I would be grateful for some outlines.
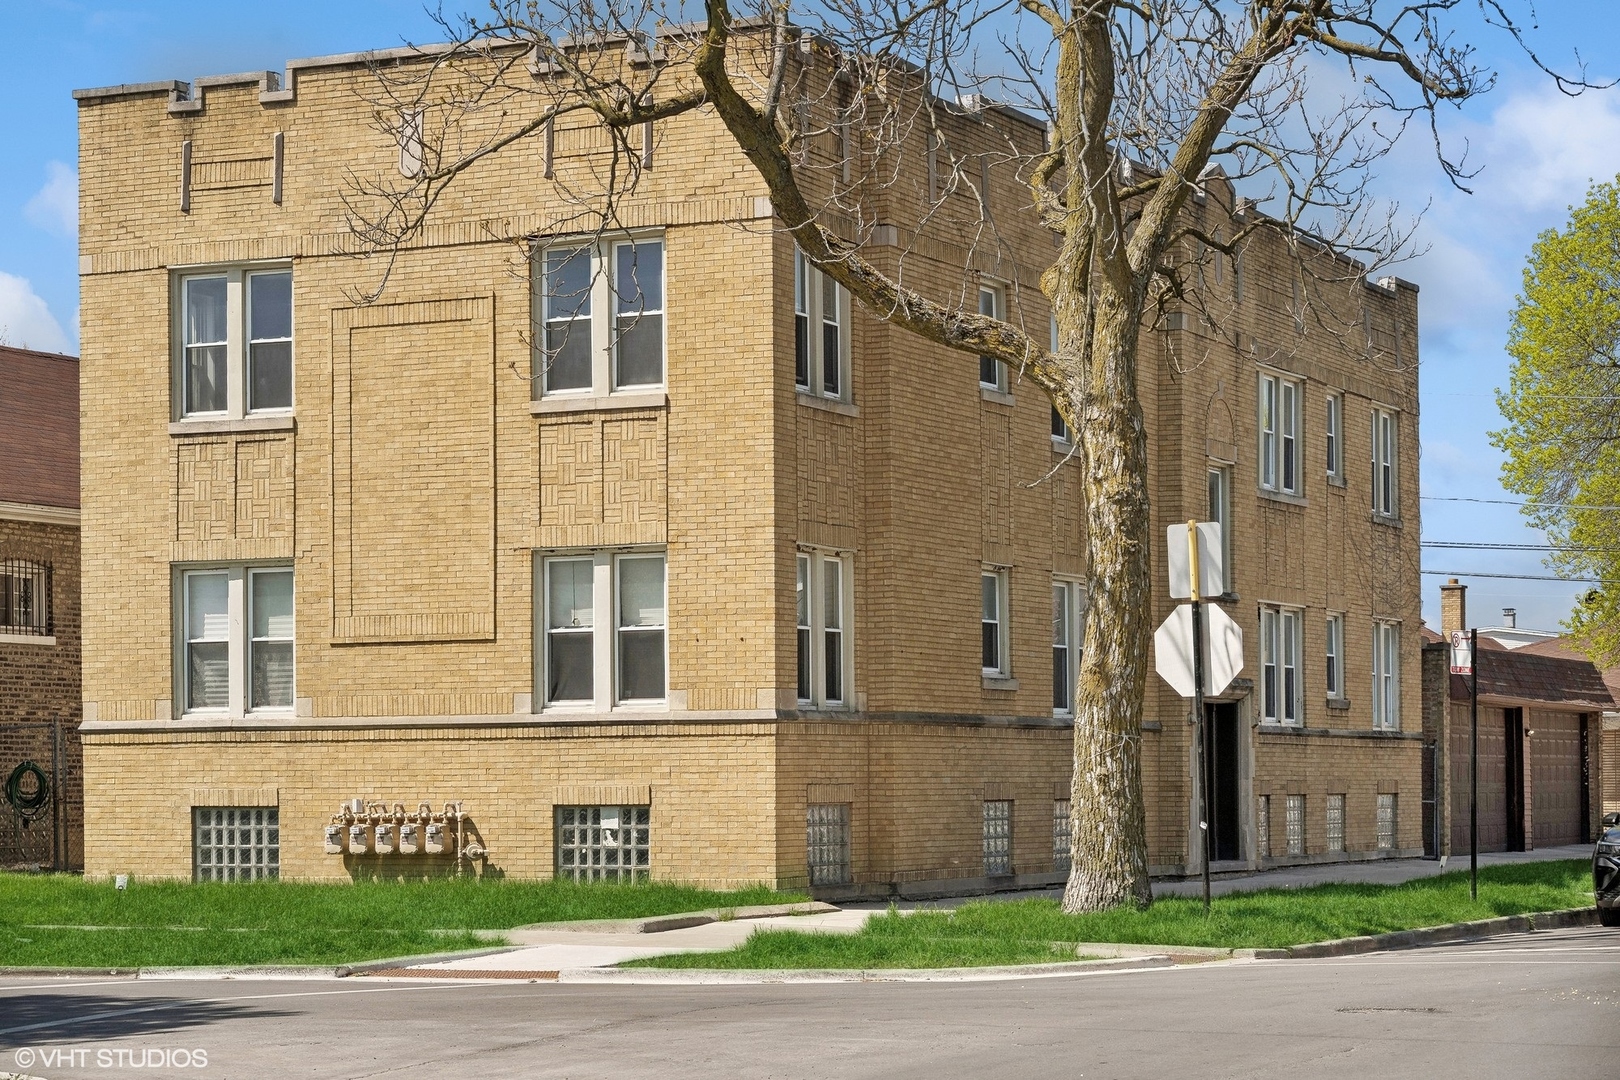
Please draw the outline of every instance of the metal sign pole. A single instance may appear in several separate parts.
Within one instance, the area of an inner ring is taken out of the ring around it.
[[[1196,727],[1199,801],[1199,825],[1202,847],[1202,882],[1203,904],[1206,915],[1210,907],[1210,847],[1208,775],[1205,731],[1203,622],[1201,613],[1200,574],[1197,522],[1188,521],[1188,534],[1190,573],[1194,691],[1193,701]]]
[[[1470,691],[1470,719],[1471,723],[1470,742],[1470,878],[1471,899],[1477,902],[1478,888],[1478,846],[1477,842],[1478,822],[1478,683],[1480,660],[1477,642],[1477,628],[1470,631],[1470,662],[1471,666]]]

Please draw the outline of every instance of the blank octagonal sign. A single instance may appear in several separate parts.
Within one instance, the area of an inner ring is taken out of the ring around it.
[[[1205,660],[1204,671],[1204,693],[1211,696],[1221,694],[1243,668],[1242,630],[1220,607],[1203,603]],[[1155,669],[1182,697],[1194,697],[1194,675],[1192,657],[1192,605],[1178,605],[1154,633]]]

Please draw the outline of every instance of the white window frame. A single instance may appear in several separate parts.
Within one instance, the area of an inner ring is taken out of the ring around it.
[[[1261,372],[1259,379],[1258,414],[1259,446],[1259,485],[1263,491],[1299,497],[1304,490],[1300,456],[1301,406],[1304,396],[1304,380],[1272,372]]]
[[[1400,639],[1401,624],[1396,621],[1374,620],[1372,668],[1373,684],[1373,727],[1378,730],[1400,731],[1400,700],[1401,682]]]
[[[1372,509],[1374,514],[1385,519],[1397,519],[1399,511],[1399,413],[1392,410],[1374,408],[1371,419],[1372,451]]]
[[[1007,568],[987,565],[981,569],[980,594],[981,629],[980,648],[982,677],[989,679],[1011,679],[1009,636],[1009,573]],[[984,628],[991,625],[996,626],[996,642],[997,662],[994,667],[984,664]],[[992,582],[995,592],[993,601],[994,619],[986,616],[984,590],[986,582]]]
[[[1053,580],[1053,716],[1071,718],[1074,714],[1077,673],[1082,659],[1088,594],[1084,581],[1071,577],[1055,576]],[[1060,685],[1057,674],[1061,651],[1064,657],[1066,676]]]
[[[1287,726],[1302,726],[1304,721],[1303,690],[1303,608],[1266,604],[1259,607],[1260,643],[1260,723]]]
[[[796,653],[800,678],[795,692],[801,709],[848,709],[855,700],[853,685],[853,566],[848,553],[802,545],[796,552]],[[836,664],[838,685],[830,685],[829,656]],[[828,611],[836,611],[840,626],[829,626]],[[836,576],[834,596],[828,595],[829,579]],[[836,597],[836,608],[827,603]]]
[[[1345,616],[1341,613],[1329,612],[1325,620],[1324,683],[1327,699],[1342,700],[1345,695],[1344,664],[1345,654]]]
[[[977,291],[977,310],[978,314],[1001,320],[1006,320],[1006,289],[1002,284],[985,280],[979,283]],[[1006,394],[1008,387],[1007,365],[1002,360],[981,355],[979,386],[983,390]],[[993,364],[994,381],[985,380],[987,365]]]
[[[171,296],[172,327],[171,419],[177,422],[240,420],[250,417],[289,416],[295,412],[297,359],[296,338],[296,282],[291,262],[275,262],[188,268],[173,274]],[[210,279],[224,280],[226,293],[225,341],[210,344],[225,346],[226,407],[212,410],[189,409],[189,351],[193,346],[187,343],[189,283]],[[288,338],[251,339],[251,279],[255,277],[286,274],[292,279]],[[251,400],[252,350],[253,341],[272,343],[286,342],[289,346],[288,405],[255,407]]]
[[[1326,475],[1329,481],[1341,485],[1345,482],[1344,469],[1343,418],[1344,400],[1342,394],[1331,393],[1326,396],[1326,408],[1324,432],[1326,459]]]
[[[531,260],[533,340],[532,349],[532,397],[535,401],[660,393],[667,388],[669,319],[668,274],[668,248],[664,232],[655,230],[590,237],[555,237],[535,246]],[[570,321],[588,324],[591,378],[588,386],[550,388],[547,328],[552,320],[547,262],[551,254],[570,251],[589,252],[589,313],[576,316]],[[623,383],[619,377],[620,319],[658,318],[660,377],[654,382]],[[657,248],[659,307],[645,307],[632,316],[618,312],[618,267],[620,250],[640,248]]]
[[[852,404],[851,329],[851,300],[847,290],[821,271],[799,249],[794,248],[795,388],[800,395]],[[828,365],[826,352],[829,329],[833,333],[837,351],[833,365]],[[828,385],[829,370],[833,376],[833,386]],[[828,311],[828,299],[832,300],[832,312]],[[801,358],[805,367],[800,370]]]
[[[1234,594],[1231,536],[1231,468],[1225,465],[1209,464],[1207,468],[1207,484],[1209,520],[1220,525],[1220,537],[1224,594]]]
[[[1051,438],[1055,449],[1067,452],[1074,444],[1073,432],[1058,410],[1055,404],[1051,405]],[[1058,326],[1054,315],[1049,317],[1050,331],[1050,351],[1054,354],[1058,353],[1059,341]]]
[[[668,708],[670,622],[669,617],[669,562],[664,548],[631,548],[611,550],[581,550],[537,552],[534,559],[534,579],[532,703],[536,712],[609,712],[617,710],[660,710]],[[551,565],[569,562],[580,563],[589,560],[592,568],[591,623],[592,697],[550,700],[551,635],[556,628],[551,627]],[[622,563],[638,559],[662,560],[664,589],[661,624],[638,624],[633,627],[621,626],[619,601]],[[654,631],[662,634],[664,685],[661,696],[633,699],[622,694],[622,634]]]
[[[295,713],[297,688],[297,578],[291,563],[216,564],[176,567],[172,592],[174,636],[173,699],[176,715],[205,717],[290,716]],[[252,579],[256,574],[293,574],[294,627],[291,636],[259,639],[252,635]],[[286,705],[252,707],[251,702],[252,656],[256,641],[292,644],[293,657],[292,685]],[[194,643],[226,644],[228,684],[225,706],[192,708],[190,689],[190,646]],[[226,621],[220,631],[204,637],[192,637],[189,597],[195,581],[208,576],[226,577]]]

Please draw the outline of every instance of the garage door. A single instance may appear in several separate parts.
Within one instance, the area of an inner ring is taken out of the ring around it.
[[[1532,782],[1533,844],[1537,848],[1582,842],[1581,799],[1582,784],[1580,718],[1577,714],[1532,711],[1527,724],[1535,733],[1528,739]]]

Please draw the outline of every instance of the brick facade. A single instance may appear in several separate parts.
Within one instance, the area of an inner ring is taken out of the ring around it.
[[[34,762],[52,778],[54,801],[30,821],[0,799],[0,866],[82,867],[83,822],[82,754],[77,727],[81,716],[78,407],[78,364],[75,358],[0,346],[0,574],[12,577],[0,585],[0,629],[0,783],[26,762]],[[25,587],[31,595],[21,604],[17,593]]]
[[[1015,374],[1003,391],[980,390],[971,357],[948,354],[857,310],[848,325],[850,391],[836,402],[795,392],[794,248],[772,224],[763,186],[710,113],[659,123],[654,168],[618,209],[625,227],[664,241],[666,379],[647,393],[538,398],[532,389],[533,248],[569,230],[576,211],[524,152],[498,156],[461,180],[426,233],[399,253],[380,303],[357,306],[352,291],[382,273],[381,259],[351,259],[339,198],[347,170],[397,176],[399,153],[353,96],[372,74],[360,63],[303,63],[290,90],[239,78],[206,81],[185,97],[166,84],[80,93],[85,411],[108,436],[85,448],[87,611],[85,685],[91,873],[190,874],[192,807],[279,805],[285,873],[309,878],[432,871],[425,857],[323,855],[321,829],[344,800],[464,802],[493,870],[528,877],[554,870],[553,806],[649,803],[655,877],[712,882],[805,883],[808,805],[849,805],[852,889],[875,893],[1055,880],[1051,818],[1071,774],[1070,725],[1052,709],[1052,579],[1085,571],[1078,469],[1050,433],[1050,402]],[[1409,854],[1420,848],[1416,288],[1310,280],[1311,300],[1344,334],[1303,319],[1281,241],[1258,233],[1235,274],[1206,283],[1232,316],[1219,333],[1185,313],[1143,333],[1140,385],[1151,434],[1156,539],[1169,522],[1208,517],[1209,468],[1227,470],[1233,572],[1222,605],[1249,635],[1245,674],[1218,703],[1229,707],[1235,861],[1256,864],[1254,794],[1307,797],[1306,851],[1292,857],[1274,840],[1272,863]],[[557,555],[662,551],[667,565],[667,700],[602,712],[544,707],[537,566]],[[187,420],[179,396],[179,287],[193,268],[290,267],[294,278],[292,414]],[[296,695],[285,715],[187,715],[178,639],[188,569],[291,565],[295,577]],[[1010,169],[988,189],[1002,250],[964,246],[961,224],[979,211],[953,195],[921,232],[899,224],[870,249],[874,262],[930,296],[961,294],[965,269],[1004,290],[1008,319],[1044,329],[1049,316],[1036,284],[1052,250]],[[1154,872],[1195,870],[1188,706],[1156,679],[1148,689],[1143,753]],[[806,551],[848,567],[847,707],[814,709],[798,702],[797,558]],[[1260,604],[1299,613],[1303,651],[1297,725],[1258,723]],[[1263,491],[1256,463],[1262,378],[1269,372],[1296,388],[1296,493]],[[1038,148],[1042,131],[1011,112],[947,117],[954,149]],[[1376,731],[1370,699],[1374,620],[1400,625],[1396,728]],[[1006,574],[1007,679],[981,672],[981,571]],[[1012,877],[986,881],[981,816],[985,801],[1012,801]],[[1391,513],[1372,513],[1373,409],[1398,428]],[[921,147],[896,184],[872,196],[878,221],[921,220]],[[596,132],[558,126],[558,182],[581,179]],[[1328,614],[1343,616],[1340,694],[1322,684]],[[1402,798],[1398,837],[1380,850],[1373,809],[1380,792]],[[1326,851],[1322,806],[1346,795],[1345,852]],[[1216,227],[1231,194],[1218,182],[1190,212]],[[1339,410],[1340,469],[1326,476],[1328,395]],[[190,169],[187,207],[179,203],[182,142]]]

